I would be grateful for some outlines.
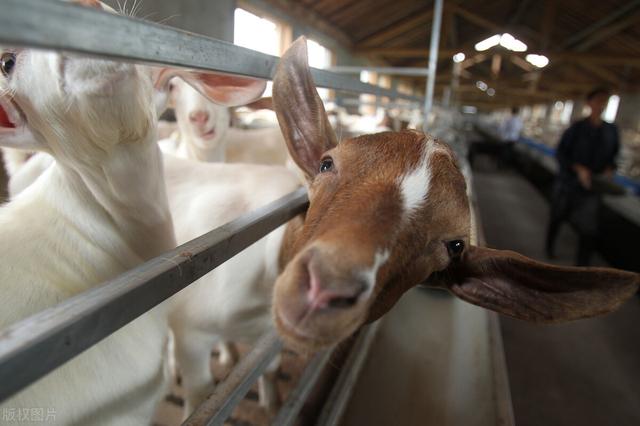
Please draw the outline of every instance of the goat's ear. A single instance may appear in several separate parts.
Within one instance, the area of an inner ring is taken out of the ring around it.
[[[266,88],[266,81],[254,78],[212,73],[206,73],[164,68],[155,70],[153,74],[154,86],[156,90],[156,106],[159,111],[163,110],[168,100],[169,81],[174,77],[180,77],[206,97],[213,102],[227,107],[244,105],[253,101],[260,97]]]
[[[272,97],[263,97],[259,99],[244,106],[254,111],[266,109],[267,110],[274,110],[273,101]]]
[[[43,150],[44,146],[34,136],[24,123],[20,120],[17,112],[12,110],[12,108],[9,104],[0,102],[0,146],[19,149],[30,150]],[[16,119],[12,123],[10,116]]]
[[[273,82],[273,105],[278,118],[279,124],[288,146],[292,158],[305,174],[309,181],[318,173],[320,160],[323,153],[337,145],[337,140],[326,114],[322,101],[317,93],[308,63],[306,39],[300,36],[287,50],[280,61]]]
[[[429,279],[427,284],[447,288],[456,296],[468,302],[509,316],[528,321],[544,323],[555,323],[580,319],[604,314],[614,311],[637,292],[640,284],[640,274],[608,268],[587,268],[554,266],[535,261],[514,252],[475,247],[471,246],[461,257],[445,270],[434,274]]]

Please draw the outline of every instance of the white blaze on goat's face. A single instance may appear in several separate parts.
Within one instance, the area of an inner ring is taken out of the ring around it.
[[[426,142],[422,149],[421,160],[413,170],[400,177],[398,183],[403,200],[405,214],[408,218],[427,201],[432,183],[432,172],[431,161],[435,153],[447,156],[454,161],[450,151],[444,148],[433,139],[427,136]]]
[[[421,156],[421,160],[414,169],[401,177],[399,181],[399,185],[403,200],[405,214],[409,216],[426,201],[431,181],[431,171],[429,167],[429,161],[434,150],[433,145],[426,145]]]
[[[215,150],[221,147],[229,126],[230,117],[228,108],[213,103],[179,77],[171,80],[171,102],[175,110],[176,117],[181,136],[181,140],[188,143],[192,143],[201,150]]]

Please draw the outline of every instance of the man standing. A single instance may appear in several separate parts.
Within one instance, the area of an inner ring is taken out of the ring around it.
[[[514,106],[511,110],[511,114],[502,124],[500,128],[500,137],[503,143],[501,151],[499,154],[499,164],[505,166],[510,164],[512,160],[512,153],[514,144],[519,140],[523,127],[523,122],[519,115],[519,107]]]
[[[592,189],[592,179],[597,175],[612,177],[619,148],[618,128],[612,123],[604,122],[601,117],[610,97],[610,92],[602,87],[590,92],[587,96],[587,103],[592,110],[588,117],[573,124],[563,134],[556,153],[559,166],[559,173],[552,196],[550,218],[546,242],[547,257],[554,257],[553,250],[556,237],[562,222],[570,219],[579,232],[579,243],[576,264],[580,266],[588,265],[596,243],[599,214],[600,198]]]

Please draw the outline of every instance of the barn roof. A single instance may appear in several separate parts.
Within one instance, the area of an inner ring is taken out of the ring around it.
[[[617,91],[636,91],[640,86],[640,24],[640,0],[445,0],[438,63],[437,88],[440,92],[451,83],[454,64],[451,56],[459,51],[465,53],[466,59],[460,64],[458,100],[490,106],[532,103],[579,97],[594,86],[606,86]],[[332,36],[353,53],[367,57],[382,65],[395,66],[426,67],[433,11],[433,0],[267,0],[272,6],[280,8],[304,22]],[[510,33],[528,45],[526,53],[511,52],[499,46],[484,52],[474,50],[475,43],[497,33]],[[547,67],[538,69],[524,60],[527,53],[545,54],[551,61]],[[477,80],[482,80],[495,89],[495,96],[491,97],[476,88]],[[422,78],[414,78],[416,85],[424,85]]]

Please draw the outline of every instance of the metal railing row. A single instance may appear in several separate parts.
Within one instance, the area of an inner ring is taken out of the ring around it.
[[[170,297],[290,219],[305,211],[308,203],[305,189],[300,189],[264,207],[254,211],[139,266],[118,277],[0,331],[0,403],[11,396]],[[62,2],[42,0],[0,0],[0,44],[57,50],[118,60],[219,72],[271,79],[279,58],[220,41],[153,23]],[[282,346],[274,333],[270,333],[237,365],[223,385],[187,420],[186,424],[222,424]],[[364,83],[352,77],[319,69],[312,69],[313,78],[318,86],[343,91],[372,94],[390,100],[400,99],[423,103],[423,98]],[[293,399],[286,401],[276,420],[284,424],[292,423],[305,395],[309,391],[331,353],[323,352],[314,357],[304,372]],[[348,384],[354,380],[346,378]],[[327,419],[333,415],[325,413]]]

